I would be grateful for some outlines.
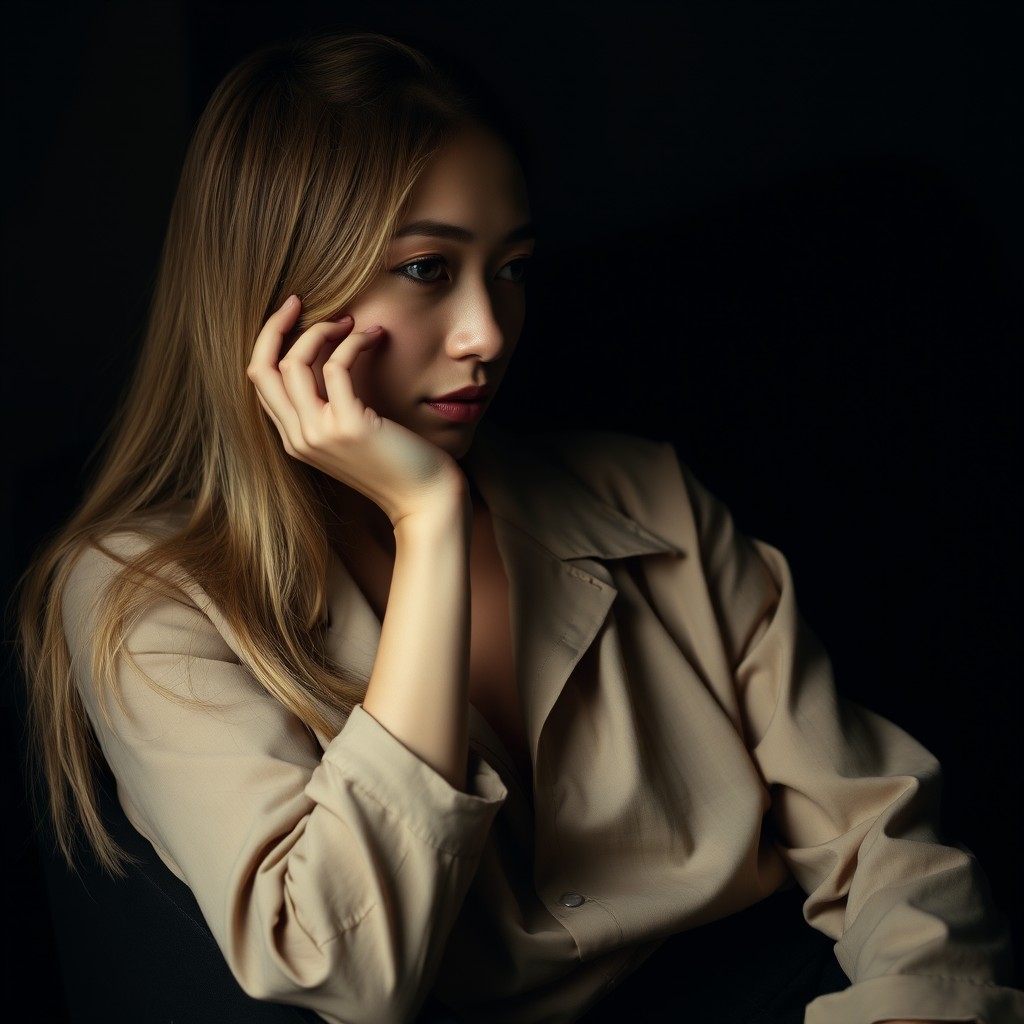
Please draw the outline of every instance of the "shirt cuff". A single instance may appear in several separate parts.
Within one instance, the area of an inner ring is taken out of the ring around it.
[[[931,976],[889,975],[860,982],[840,992],[818,997],[807,1006],[804,1024],[865,1024],[902,1018],[961,1022],[974,1021],[978,1024],[1020,1024],[1024,1019],[1024,991],[962,979]]]
[[[408,830],[430,846],[454,856],[473,857],[480,855],[492,820],[508,794],[496,770],[476,754],[470,753],[466,792],[457,789],[407,748],[361,707],[356,706],[341,730],[328,746],[306,792],[316,801],[317,775],[326,768],[339,771],[351,787],[381,807],[383,812],[399,819]]]

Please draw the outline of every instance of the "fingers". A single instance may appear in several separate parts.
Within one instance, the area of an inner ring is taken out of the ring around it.
[[[293,457],[297,457],[297,452],[290,440],[287,431],[282,423],[257,388],[256,392],[257,397],[262,408],[277,430],[287,454]]]
[[[326,406],[330,405],[333,417],[339,425],[348,422],[353,428],[366,411],[354,393],[349,372],[360,354],[375,345],[384,334],[379,326],[354,334],[352,317],[314,324],[298,337],[282,357],[281,352],[298,319],[302,301],[292,295],[268,320],[257,339],[247,372],[256,389],[262,405],[275,424],[290,453],[299,448],[312,427],[321,420]]]
[[[293,330],[301,310],[301,302],[297,295],[290,295],[280,308],[270,316],[257,338],[252,355],[249,368],[251,378],[255,369],[271,365],[276,366],[287,335]]]
[[[362,403],[354,393],[350,371],[361,353],[375,346],[384,333],[378,326],[361,332],[350,335],[343,343],[338,345],[323,365],[323,377],[329,401],[338,413],[344,414],[345,410],[350,410],[355,414],[361,416],[364,408]]]
[[[283,355],[301,311],[301,301],[293,294],[268,319],[255,344],[247,372],[262,401],[280,428],[296,429],[295,404],[297,400],[309,411],[323,401],[316,392],[314,365],[324,350],[329,353],[351,328],[351,317],[332,323],[320,323],[302,333]]]
[[[278,364],[283,346],[288,335],[293,329],[301,310],[301,302],[296,295],[288,297],[279,309],[270,316],[257,338],[247,369],[247,375],[255,386],[261,404],[283,433],[282,413],[289,403],[278,372]]]
[[[295,343],[278,365],[286,393],[301,422],[310,423],[328,407],[334,423],[355,430],[364,413],[364,406],[354,393],[350,371],[360,354],[376,345],[383,333],[379,328],[351,334],[352,320],[348,316],[340,321],[316,324],[307,330]],[[318,365],[322,366],[323,394],[320,388],[317,373]]]
[[[322,322],[314,324],[299,336],[278,362],[278,369],[283,388],[289,402],[301,419],[315,416],[324,408],[327,396],[320,393],[316,365],[325,360],[325,354],[330,354],[351,331],[352,321],[349,316],[337,322]]]
[[[276,428],[288,455],[359,491],[376,503],[395,524],[443,491],[447,503],[453,481],[465,481],[454,460],[430,442],[365,405],[355,394],[351,371],[362,354],[380,344],[387,332],[379,325],[356,332],[351,317],[315,324],[294,338],[302,302],[291,296],[266,322],[255,343],[248,371],[263,409]]]

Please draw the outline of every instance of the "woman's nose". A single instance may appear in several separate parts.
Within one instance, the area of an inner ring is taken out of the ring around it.
[[[490,362],[500,357],[505,348],[506,340],[492,297],[486,287],[479,286],[456,297],[446,341],[446,349],[451,358],[475,357],[484,362]]]

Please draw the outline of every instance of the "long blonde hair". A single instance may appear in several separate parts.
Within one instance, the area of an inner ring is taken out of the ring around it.
[[[59,848],[73,864],[79,824],[102,867],[119,873],[124,855],[107,833],[99,813],[94,768],[100,756],[77,689],[61,616],[62,596],[77,555],[116,531],[144,528],[146,519],[187,501],[190,512],[185,525],[124,564],[103,605],[93,651],[94,675],[117,695],[115,670],[133,622],[156,594],[192,582],[202,587],[227,618],[259,683],[307,725],[329,731],[329,711],[348,712],[361,697],[361,687],[341,679],[325,658],[318,631],[324,609],[328,545],[324,505],[313,473],[287,455],[244,374],[255,338],[270,313],[292,292],[303,296],[302,326],[336,315],[384,268],[385,251],[422,166],[449,137],[468,124],[496,125],[420,53],[385,36],[361,35],[314,39],[270,48],[245,60],[218,86],[196,127],[173,206],[143,347],[128,396],[116,418],[99,472],[78,510],[32,565],[22,582],[21,639],[30,736],[48,785],[49,810]]]

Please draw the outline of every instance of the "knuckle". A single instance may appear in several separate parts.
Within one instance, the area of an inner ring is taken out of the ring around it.
[[[296,439],[294,443],[305,454],[310,454],[322,446],[323,442],[322,434],[319,428],[305,425],[301,427],[300,438]]]
[[[334,436],[338,444],[353,444],[360,440],[362,427],[362,423],[347,419],[338,422],[334,430]]]

